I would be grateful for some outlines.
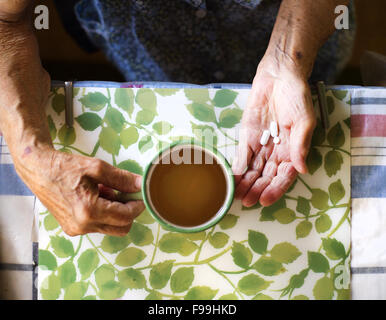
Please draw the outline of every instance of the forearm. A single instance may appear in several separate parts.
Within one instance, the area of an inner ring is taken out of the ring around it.
[[[49,77],[42,67],[40,61],[37,41],[33,33],[33,31],[26,13],[23,18],[15,20],[1,19],[0,25],[0,127],[14,159],[16,165],[22,157],[25,152],[29,152],[37,148],[49,148],[52,144],[50,136],[44,108],[49,88]]]
[[[301,77],[308,79],[311,73],[316,56],[319,49],[322,45],[335,30],[334,25],[335,15],[334,10],[337,5],[343,4],[347,5],[349,0],[283,0],[275,24],[267,51],[267,54],[273,56],[278,64],[284,63],[291,66]]]

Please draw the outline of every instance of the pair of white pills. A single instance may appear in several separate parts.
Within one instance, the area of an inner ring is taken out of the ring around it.
[[[271,121],[269,130],[264,130],[261,137],[260,142],[261,145],[266,145],[268,142],[270,137],[272,135],[274,144],[276,144],[280,143],[280,139],[278,136],[278,125],[276,121]]]

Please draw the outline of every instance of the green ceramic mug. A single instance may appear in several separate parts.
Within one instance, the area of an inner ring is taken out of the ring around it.
[[[204,145],[200,142],[193,140],[183,140],[171,144],[157,153],[157,154],[146,167],[144,172],[142,184],[142,191],[137,193],[127,194],[120,194],[120,201],[125,202],[132,200],[138,200],[142,199],[151,215],[166,229],[177,232],[189,233],[192,232],[199,232],[207,229],[219,222],[226,214],[229,210],[232,204],[234,196],[234,180],[231,168],[228,162],[222,154],[215,148],[209,145]],[[172,153],[185,148],[190,148],[202,152],[202,154],[206,154],[213,159],[221,166],[226,182],[226,193],[225,200],[223,204],[216,214],[215,214],[207,221],[199,225],[191,226],[182,226],[169,221],[159,214],[152,202],[149,191],[152,179],[152,172],[154,172],[155,166],[161,165],[160,160],[171,155]]]

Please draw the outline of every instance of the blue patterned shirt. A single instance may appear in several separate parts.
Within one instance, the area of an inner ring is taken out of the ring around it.
[[[93,43],[104,51],[109,59],[115,64],[128,81],[172,81],[203,84],[214,82],[251,83],[255,74],[257,66],[267,47],[280,5],[281,0],[125,0],[82,0],[75,5],[75,13],[81,25]],[[331,82],[350,57],[354,34],[354,19],[353,10],[350,10],[350,30],[335,32],[329,39],[320,51],[310,81],[322,80]]]

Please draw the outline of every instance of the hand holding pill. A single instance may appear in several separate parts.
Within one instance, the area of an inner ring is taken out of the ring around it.
[[[306,80],[287,70],[275,70],[276,66],[267,66],[264,61],[259,66],[242,119],[242,126],[239,136],[239,145],[233,165],[236,184],[236,199],[241,199],[243,205],[249,207],[259,202],[264,206],[269,206],[282,197],[295,180],[298,173],[307,173],[307,168],[305,163],[315,123],[315,118],[310,91]]]

